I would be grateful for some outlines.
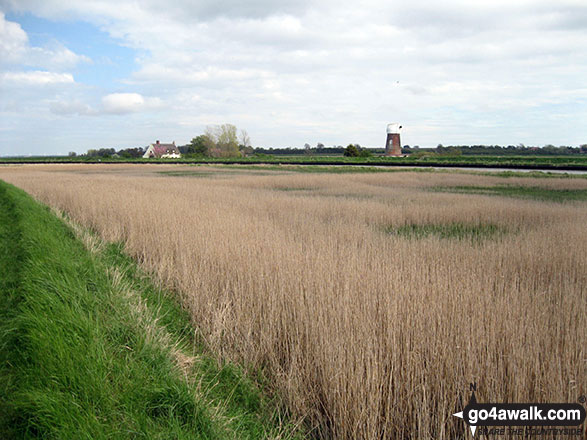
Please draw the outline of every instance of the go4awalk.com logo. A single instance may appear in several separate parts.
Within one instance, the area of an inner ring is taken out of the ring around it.
[[[578,403],[478,403],[475,396],[476,384],[471,384],[472,395],[466,407],[461,411],[452,415],[461,418],[470,427],[473,437],[480,426],[484,434],[539,436],[548,434],[553,435],[582,435],[581,425],[585,422],[586,414],[585,408]],[[585,401],[584,397],[580,397],[580,401]]]

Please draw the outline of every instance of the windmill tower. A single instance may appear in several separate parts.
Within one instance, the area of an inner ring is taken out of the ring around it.
[[[391,123],[387,125],[387,136],[385,150],[385,156],[401,156],[402,154],[401,150],[400,131],[402,126],[397,123]]]

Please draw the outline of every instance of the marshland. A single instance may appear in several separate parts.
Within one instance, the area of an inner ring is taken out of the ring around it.
[[[165,288],[170,290],[189,316],[193,330],[218,361],[239,364],[252,378],[262,374],[264,392],[279,397],[293,418],[300,421],[311,436],[318,438],[354,439],[395,438],[458,439],[465,434],[465,424],[450,415],[462,409],[469,397],[469,383],[476,382],[480,402],[573,402],[586,391],[587,291],[587,179],[566,177],[498,176],[460,172],[391,171],[387,172],[306,172],[294,167],[224,167],[164,165],[7,165],[0,169],[0,179],[20,187],[72,223],[106,241],[115,243]]]

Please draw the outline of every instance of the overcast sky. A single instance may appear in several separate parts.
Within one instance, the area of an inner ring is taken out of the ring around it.
[[[384,147],[386,123],[397,122],[403,124],[402,144],[425,146],[471,144],[577,145],[587,143],[587,0],[367,1],[293,0],[176,0],[162,1],[88,0],[0,0],[0,155],[85,152],[88,148],[145,146],[157,139],[183,144],[204,131],[207,125],[230,123],[247,130],[254,146],[292,147],[321,142],[328,146],[358,143],[364,146]]]

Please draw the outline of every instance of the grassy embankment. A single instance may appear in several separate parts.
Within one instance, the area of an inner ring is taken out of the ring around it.
[[[118,245],[106,245],[85,231],[85,247],[66,224],[22,191],[0,181],[0,438],[175,438],[242,438],[291,437],[292,426],[282,423],[274,404],[262,396],[255,385],[230,364],[219,366],[198,344],[186,313],[162,290],[155,287],[121,251]]]

